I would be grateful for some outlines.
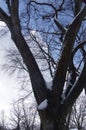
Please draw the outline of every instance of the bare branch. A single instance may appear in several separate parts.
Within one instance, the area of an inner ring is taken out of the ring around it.
[[[1,7],[0,9],[0,17],[1,21],[5,22],[8,26],[10,29],[11,24],[12,25],[10,16],[7,15],[2,9]]]
[[[71,56],[72,48],[74,44],[75,39],[81,25],[83,19],[86,15],[86,5],[75,18],[71,24],[70,25],[65,36],[63,49],[62,50],[61,56],[57,66],[57,70],[54,78],[53,85],[54,86],[53,89],[54,96],[55,94],[57,98],[58,97],[57,99],[58,101],[61,96],[63,89],[65,81],[65,80],[67,69],[69,62]],[[59,100],[58,102],[60,102]]]
[[[44,5],[52,7],[52,8],[55,12],[59,11],[51,4],[47,3],[42,2],[44,3],[35,2],[37,1],[31,1],[27,4],[34,3],[35,3],[35,4],[43,6]]]
[[[43,101],[46,97],[46,87],[44,79],[40,71],[38,66],[32,53],[25,40],[21,32],[21,29],[19,17],[19,0],[12,0],[11,3],[11,17],[10,21],[13,23],[9,26],[11,27],[8,26],[11,32],[11,35],[12,39],[17,47],[23,59],[24,63],[26,66],[29,72],[31,80],[34,93],[37,100],[38,104]],[[6,15],[2,9],[1,8],[0,13],[4,21],[8,25],[7,23],[9,23],[7,15]]]
[[[54,21],[57,26],[58,27],[60,31],[62,31],[63,34],[67,33],[66,32],[66,27],[65,29],[55,17],[54,20]]]
[[[75,0],[75,9],[74,13],[75,11],[75,16],[78,14],[81,8],[82,1],[80,0]]]
[[[6,0],[6,2],[9,12],[10,15],[11,13],[11,5],[10,0]]]
[[[76,100],[80,94],[84,87],[86,83],[86,60],[85,58],[85,63],[82,71],[78,79],[73,86],[69,94],[68,95],[67,99],[65,101],[66,108],[68,108],[68,107],[73,105],[73,104]]]

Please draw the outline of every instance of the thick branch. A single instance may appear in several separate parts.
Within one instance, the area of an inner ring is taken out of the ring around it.
[[[34,93],[38,104],[42,102],[46,97],[46,87],[44,79],[40,71],[38,66],[32,53],[25,40],[21,32],[20,22],[19,17],[19,1],[17,0],[12,0],[11,3],[11,14],[10,18],[11,16],[10,22],[12,23],[10,26],[8,25],[9,21],[8,17],[9,18],[1,8],[0,11],[0,15],[2,19],[3,17],[3,20],[7,25],[8,26],[11,33],[12,39],[14,42],[21,55],[26,66],[30,75],[31,80],[32,84],[33,91]]]
[[[54,21],[57,26],[62,33],[65,34],[66,33],[66,29],[60,24],[56,18],[55,17]]]
[[[78,14],[81,8],[82,0],[75,0],[75,16]]]
[[[65,36],[63,50],[62,50],[60,59],[57,66],[57,70],[54,78],[53,85],[53,92],[55,96],[56,94],[58,102],[56,103],[59,103],[59,98],[61,98],[61,96],[63,89],[65,81],[65,80],[67,69],[71,55],[72,50],[76,36],[78,32],[81,25],[83,19],[86,15],[86,5],[75,18],[72,23],[71,23]]]
[[[7,24],[8,27],[10,27],[12,23],[11,24],[11,20],[9,16],[0,8],[0,19]]]
[[[75,53],[80,49],[83,51],[85,50],[82,50],[84,46],[85,44],[86,46],[86,40],[85,40],[81,42],[74,48],[74,50],[72,52],[70,60],[69,69],[71,70],[75,68],[75,71],[77,71],[76,74],[78,71],[74,65],[73,60]],[[84,58],[85,56],[85,54],[86,52],[83,52],[83,56]]]
[[[8,9],[10,15],[11,13],[11,9],[10,0],[6,0],[6,2]]]
[[[14,32],[12,32],[12,38],[20,53],[27,68],[29,73],[32,85],[33,91],[35,95],[35,97],[37,101],[38,104],[43,101],[46,97],[46,89],[45,82],[42,75],[41,74],[41,73],[35,60],[32,53],[29,48],[26,42],[21,33],[18,33],[17,35],[16,31]]]
[[[84,46],[86,43],[86,41],[82,41],[84,42],[79,43],[74,49],[71,55],[70,62],[68,68],[69,66],[70,78],[68,79],[68,83],[66,87],[65,93],[65,97],[69,94],[72,88],[72,87],[76,80],[76,77],[79,76],[79,72],[78,71],[80,66],[82,62],[85,58],[86,54],[86,51],[84,50]],[[79,64],[78,68],[75,67],[73,61],[73,57],[74,59],[75,54],[79,49],[83,51],[82,52],[83,58]]]
[[[19,31],[20,30],[21,31],[20,23],[19,16],[19,0],[11,0],[11,18],[13,25],[13,29]]]
[[[78,97],[82,91],[86,83],[86,58],[85,61],[84,67],[79,78],[78,77],[77,83],[76,81],[72,88],[69,94],[68,95],[68,96],[64,103],[64,104],[66,108],[66,105],[68,110],[70,106],[72,106],[75,101]]]
[[[73,62],[73,58],[75,54],[78,50],[79,49],[83,47],[85,44],[86,46],[86,40],[83,41],[77,45],[75,49],[73,50],[72,55],[72,60]]]

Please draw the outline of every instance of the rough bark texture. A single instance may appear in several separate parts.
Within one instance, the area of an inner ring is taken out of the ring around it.
[[[76,2],[76,10],[75,14],[76,16],[72,23],[70,24],[68,29],[65,35],[63,44],[63,48],[61,54],[61,56],[57,65],[57,67],[55,75],[53,81],[53,87],[52,85],[53,90],[51,91],[47,91],[45,81],[41,73],[34,57],[22,34],[21,31],[21,27],[20,23],[18,10],[19,8],[19,1],[17,0],[12,0],[9,8],[10,16],[8,16],[0,7],[0,17],[7,25],[11,33],[12,40],[13,40],[21,55],[24,63],[26,66],[28,70],[28,72],[30,76],[31,81],[33,90],[36,100],[38,104],[39,105],[43,100],[47,99],[48,101],[48,106],[46,109],[42,110],[38,110],[40,116],[41,122],[41,130],[68,130],[68,127],[66,123],[67,117],[69,113],[70,109],[77,98],[81,92],[86,82],[86,63],[80,76],[76,84],[74,84],[74,86],[72,90],[68,93],[67,94],[66,100],[63,100],[62,102],[62,97],[63,89],[65,81],[67,70],[67,69],[69,65],[72,51],[76,36],[80,28],[82,21],[86,15],[86,5],[79,13],[80,7],[80,1],[78,4],[79,4],[79,8],[77,8],[77,1]]]

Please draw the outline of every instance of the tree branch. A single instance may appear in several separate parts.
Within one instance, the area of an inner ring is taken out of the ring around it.
[[[71,55],[72,59],[73,62],[73,58],[75,54],[78,50],[79,49],[83,47],[86,43],[86,40],[85,40],[81,42],[75,47],[75,48],[72,53],[72,57]]]
[[[25,40],[21,32],[21,29],[19,17],[19,0],[11,0],[11,14],[10,19],[11,17],[10,22],[12,23],[9,27],[9,18],[4,11],[0,8],[0,16],[7,25],[8,26],[11,33],[12,40],[13,40],[22,57],[25,64],[27,68],[30,75],[33,91],[37,102],[39,104],[44,100],[46,99],[46,87],[44,79],[40,71],[38,66],[32,53]]]
[[[71,24],[70,24],[64,39],[64,43],[62,44],[64,44],[61,54],[61,56],[57,65],[57,68],[53,83],[53,92],[55,96],[56,94],[57,100],[58,105],[60,103],[59,99],[61,99],[61,94],[62,94],[65,81],[67,69],[71,55],[72,50],[75,40],[77,34],[81,25],[83,19],[86,15],[86,6],[84,7],[83,8],[75,18]]]
[[[83,60],[86,54],[84,53],[86,53],[83,47],[84,47],[85,44],[86,46],[86,40],[85,40],[81,42],[73,49],[73,50],[71,55],[69,67],[70,70],[74,68],[75,68],[76,73],[78,74],[77,71],[78,73],[78,69],[76,69],[75,65],[74,67],[73,59],[76,52],[80,49],[81,49],[83,54],[82,53],[83,57]],[[83,49],[83,50],[82,51],[82,49]]]
[[[58,27],[60,31],[62,31],[63,34],[67,33],[66,32],[66,28],[63,27],[55,17],[54,20],[54,21],[57,26]]]
[[[8,9],[10,15],[11,13],[11,5],[10,0],[6,0],[6,2]]]
[[[7,24],[8,27],[10,28],[10,27],[12,23],[11,24],[11,20],[10,16],[7,15],[2,9],[1,7],[0,10],[0,19]]]
[[[75,101],[78,97],[82,91],[84,87],[84,86],[86,83],[86,60],[85,58],[85,63],[82,71],[79,78],[78,79],[73,86],[69,94],[68,95],[67,99],[65,100],[64,104],[67,109],[69,109],[69,107],[71,107],[74,103]]]
[[[75,0],[75,12],[74,10],[75,16],[79,13],[79,12],[81,8],[82,0]]]
[[[44,3],[35,2],[37,1],[31,1],[27,4],[34,3],[38,5],[42,5],[43,7],[43,5],[50,6],[55,12],[59,11],[51,4],[47,3],[42,2]]]
[[[12,28],[17,31],[21,31],[20,23],[19,16],[19,0],[11,0],[11,18],[13,25],[13,27]]]

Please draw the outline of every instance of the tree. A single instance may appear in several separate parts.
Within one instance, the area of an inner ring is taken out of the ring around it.
[[[53,19],[53,25],[48,23],[49,24],[46,24],[45,30],[40,30],[44,33],[46,30],[47,26],[49,26],[50,32],[46,32],[48,34],[52,33],[51,27],[53,26],[55,27],[53,37],[55,33],[55,39],[53,39],[50,43],[56,40],[60,43],[59,60],[55,62],[56,66],[55,67],[55,72],[52,81],[52,88],[49,90],[47,87],[46,82],[41,72],[36,60],[33,52],[30,47],[30,43],[27,43],[26,37],[23,35],[25,35],[25,31],[21,30],[24,28],[24,23],[22,23],[21,15],[22,6],[20,1],[18,0],[6,0],[5,2],[7,6],[9,12],[5,12],[4,9],[0,8],[0,20],[5,22],[8,27],[11,34],[11,37],[18,50],[20,53],[24,63],[26,65],[31,82],[33,91],[38,105],[38,112],[40,117],[41,123],[41,129],[44,130],[67,130],[68,128],[66,124],[68,116],[74,103],[82,91],[85,86],[86,82],[86,65],[85,46],[86,42],[83,36],[85,35],[80,35],[83,30],[84,33],[84,29],[82,29],[82,26],[85,27],[86,6],[82,2],[81,0],[70,1],[65,1],[63,0],[59,2],[55,0],[44,2],[44,1],[40,3],[36,1],[29,1],[27,2],[25,7],[27,10],[27,14],[28,14],[26,19],[28,22],[25,21],[25,24],[31,23],[29,24],[33,25],[34,23],[33,10],[35,10],[35,13],[40,17],[41,16],[43,20],[52,21]],[[72,11],[72,16],[73,17],[68,17],[68,21],[66,25],[66,20],[65,22],[61,24],[58,19],[62,19],[61,15],[64,10],[66,19],[67,19],[67,15],[65,14],[68,12],[70,16]],[[48,56],[49,59],[53,59],[57,58],[55,54],[51,55],[49,54],[51,53],[46,53],[40,44],[38,44],[38,46],[42,52],[44,51]],[[78,68],[75,59],[77,54],[81,53],[80,61],[78,61]],[[41,14],[41,10],[42,6],[43,6],[50,9],[50,11],[46,9],[46,12],[44,8],[43,9]],[[50,37],[48,40],[47,38],[47,43],[49,43]],[[39,28],[40,28],[40,24],[37,24]],[[24,12],[22,15],[24,19]],[[54,52],[58,53],[58,50]],[[47,65],[51,66],[53,65],[49,64]],[[72,22],[70,22],[71,20],[72,18]],[[52,44],[48,44],[46,45],[50,45]],[[59,46],[59,44],[56,45]],[[32,8],[32,13],[31,11]],[[40,13],[39,11],[40,8]],[[43,36],[42,34],[41,37]],[[36,38],[35,41],[37,40]],[[79,53],[77,52],[80,51]],[[53,62],[48,62],[51,63]]]
[[[1,111],[0,114],[0,130],[7,130],[7,125],[5,112],[3,111]]]
[[[72,115],[71,116],[71,120],[70,118],[71,122],[71,126],[72,125],[79,130],[85,129],[84,125],[85,117],[86,119],[85,115],[86,116],[84,112],[85,112],[85,108],[83,108],[80,104],[79,108],[79,112],[76,107],[78,106],[74,105],[73,108]]]
[[[23,102],[25,101],[21,101],[19,102],[15,102],[17,103],[13,104],[13,109],[12,107],[11,111],[10,115],[11,113],[10,119],[9,123],[10,121],[10,127],[14,129],[11,130],[31,130],[29,129],[33,130],[35,126],[34,122],[35,124],[35,119],[37,111],[37,110],[34,109],[34,105],[29,108],[28,106],[27,108],[28,104],[28,103]]]
[[[85,125],[86,123],[85,122],[86,122],[86,105],[85,105],[86,101],[85,101],[85,96],[82,102],[82,99],[81,99],[81,101],[80,101],[80,99],[79,99],[79,101],[76,101],[76,103],[74,105],[72,109],[72,112],[71,112],[71,117],[70,117],[70,129],[71,127],[77,128],[78,130],[84,130],[86,128],[86,125]],[[81,104],[78,103],[81,102]],[[80,98],[82,98],[81,96]],[[84,102],[83,102],[84,101]]]
[[[10,117],[11,126],[13,129],[14,130],[20,130],[21,128],[21,116],[22,112],[20,111],[22,111],[19,103],[17,105],[15,104],[14,103],[13,108],[11,112],[11,119]]]

